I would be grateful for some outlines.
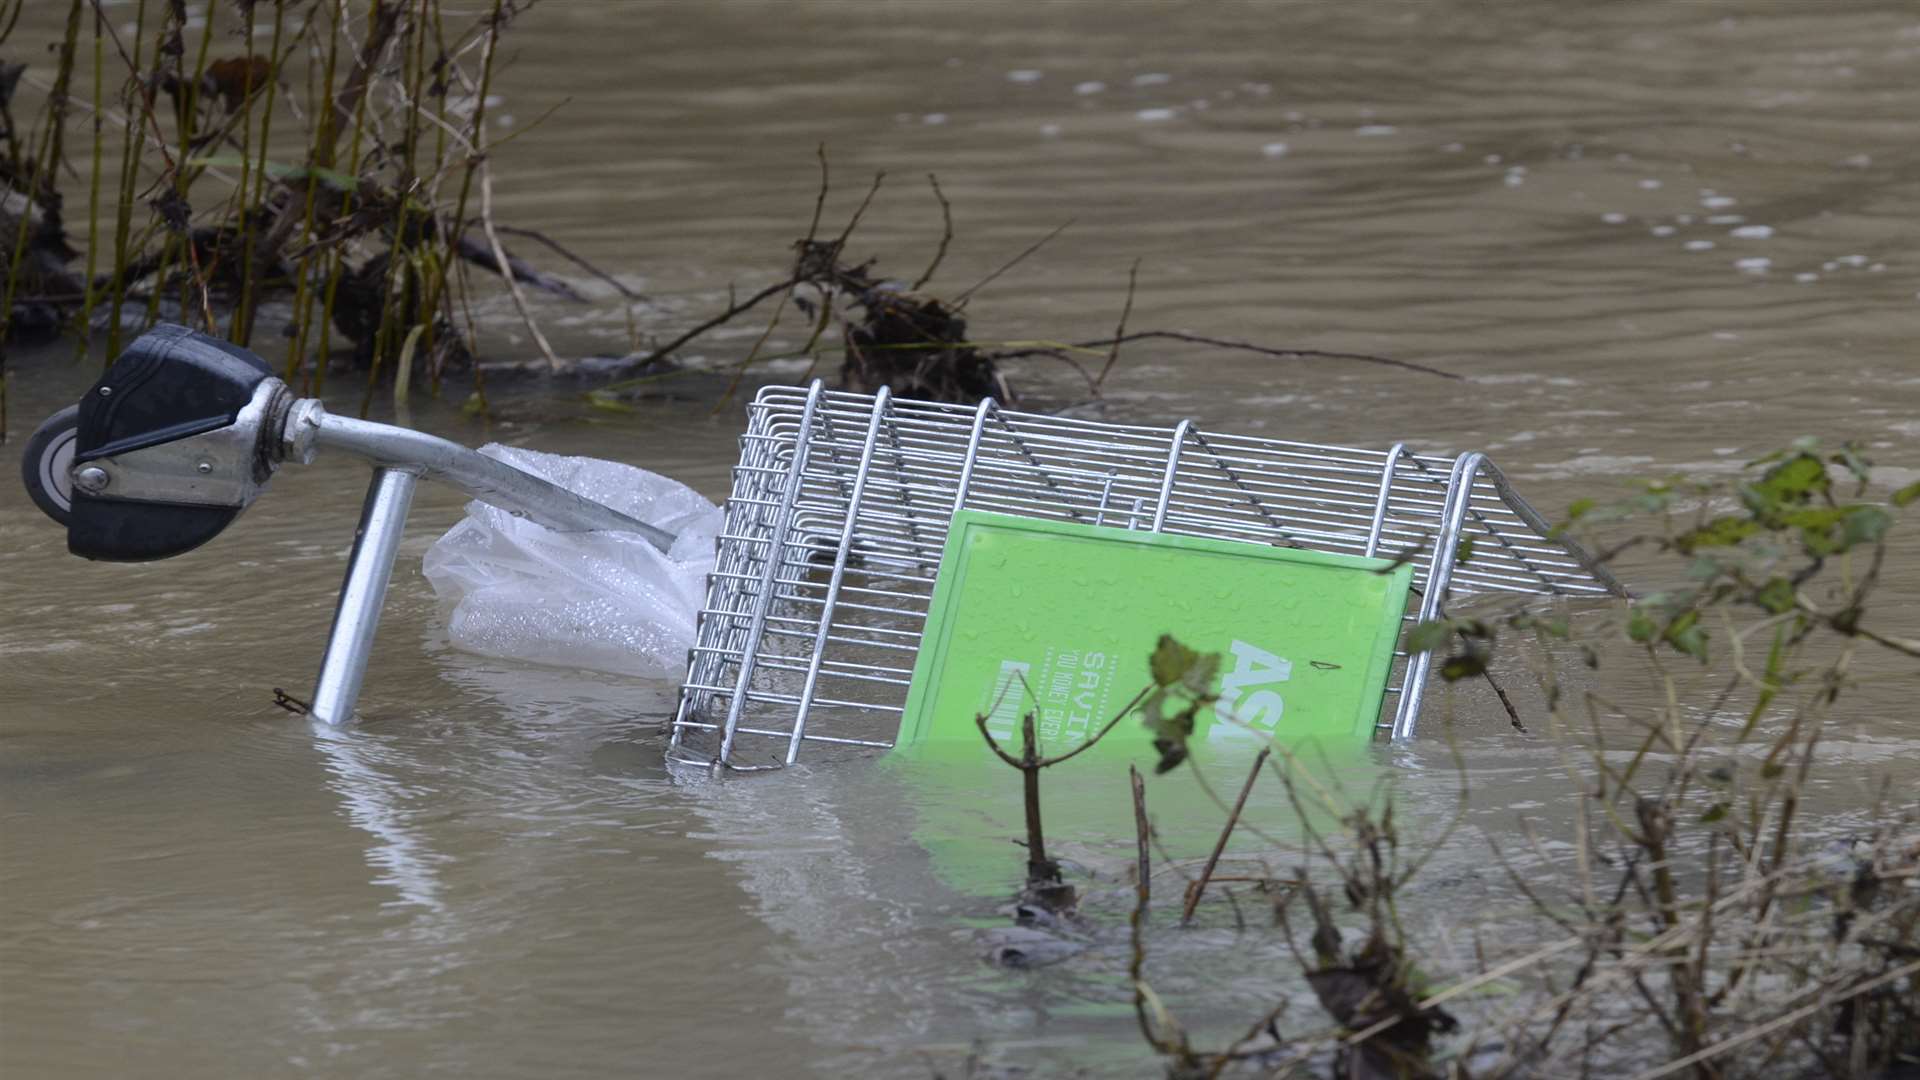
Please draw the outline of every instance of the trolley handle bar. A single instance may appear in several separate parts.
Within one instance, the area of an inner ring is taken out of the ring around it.
[[[330,414],[316,399],[301,399],[289,408],[281,443],[289,459],[308,462],[320,446],[340,450],[368,459],[377,467],[403,469],[451,485],[484,502],[561,532],[619,531],[638,534],[664,553],[671,549],[674,535],[457,443],[422,432]]]

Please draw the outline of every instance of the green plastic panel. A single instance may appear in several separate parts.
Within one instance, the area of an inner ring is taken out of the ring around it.
[[[1339,745],[1369,739],[1375,729],[1408,594],[1412,568],[1388,560],[966,511],[953,515],[897,741],[899,748],[986,750],[975,719],[985,713],[990,731],[1011,752],[1017,752],[1021,714],[1032,710],[1044,754],[1059,754],[1082,743],[1150,682],[1149,657],[1160,635],[1171,634],[1196,651],[1221,653],[1221,704],[1239,723],[1220,721],[1209,711],[1199,717],[1192,745],[1210,757],[1261,744],[1260,732],[1291,744],[1308,739]],[[1085,756],[1152,757],[1148,741],[1130,719]]]

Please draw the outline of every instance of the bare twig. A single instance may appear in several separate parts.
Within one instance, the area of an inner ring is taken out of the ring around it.
[[[611,286],[623,296],[633,301],[644,301],[645,297],[631,289],[583,257],[563,246],[543,233],[532,229],[507,226],[496,226],[497,231],[508,235],[521,236],[542,243],[564,258],[578,266],[589,274]]]
[[[1810,1004],[1707,1046],[1694,1053],[1638,1074],[1633,1080],[1655,1080],[1708,1060],[1738,1046],[1804,1019],[1832,1006],[1913,974],[1920,973],[1920,959],[1881,974],[1873,979],[1847,987],[1843,992],[1825,994]]]
[[[944,258],[953,237],[953,224],[950,204],[940,187],[936,175],[930,172],[927,176],[933,192],[941,207],[943,222],[943,233],[932,260],[924,272],[913,283],[910,289],[917,292],[931,280]]]
[[[1013,268],[1046,245],[1072,225],[1075,221],[1068,219],[980,281],[957,296],[951,306],[956,310],[962,309],[973,294]]]
[[[1116,337],[1071,343],[1068,347],[1076,349],[1110,348],[1116,345],[1150,339],[1171,340],[1241,350],[1282,359],[1297,360],[1339,360],[1382,365],[1458,380],[1461,376],[1427,365],[1368,354],[1315,350],[1275,348],[1238,340],[1217,338],[1175,331],[1150,330],[1129,333]],[[994,360],[1008,360],[1052,350],[1057,345],[1043,348],[1021,349],[992,355]]]
[[[1207,885],[1237,823],[1262,767],[1271,752],[1270,747],[1262,747],[1254,760],[1248,775],[1216,842],[1207,859],[1199,876],[1187,889],[1181,921],[1183,925],[1190,923]]]
[[[481,225],[516,308],[522,320],[548,364],[550,371],[558,372],[562,365],[534,318],[499,237],[492,216],[492,188],[490,164],[483,152],[479,162],[479,174],[481,201],[480,216]],[[484,147],[485,140],[483,133],[479,140]]]
[[[886,173],[882,171],[877,171],[863,199],[849,219],[840,234],[833,243],[836,252],[843,249],[874,200],[883,183]]]
[[[830,189],[830,172],[825,142],[816,146],[816,156],[819,164],[820,180],[815,204],[805,239],[809,243],[815,239],[823,216],[825,202]]]
[[[1481,675],[1496,694],[1508,717],[1512,727],[1521,734],[1529,734],[1513,702],[1505,690],[1495,678],[1490,670],[1482,668]]]
[[[704,321],[665,344],[652,350],[639,360],[639,364],[643,366],[657,361],[675,352],[693,339],[751,309],[767,299],[791,289],[801,281],[797,277],[788,277],[753,294],[744,300],[731,302],[727,308],[718,314]]]
[[[1151,885],[1151,870],[1148,838],[1150,830],[1145,803],[1144,782],[1136,767],[1129,764],[1130,785],[1135,818],[1137,841],[1136,884],[1138,908],[1144,912],[1150,903]]]
[[[1132,309],[1137,283],[1137,273],[1141,262],[1137,258],[1130,267],[1126,295],[1107,359],[1098,376],[1092,380],[1093,391],[1097,394],[1104,383],[1105,379],[1118,361],[1121,344],[1126,340],[1126,325]]]

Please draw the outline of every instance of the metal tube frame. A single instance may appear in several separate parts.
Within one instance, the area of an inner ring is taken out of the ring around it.
[[[333,726],[352,720],[415,488],[422,478],[447,483],[481,501],[560,532],[618,531],[638,534],[664,553],[674,545],[674,535],[457,443],[414,430],[331,415],[317,399],[302,399],[288,407],[277,442],[283,457],[307,464],[321,447],[347,452],[371,461],[375,466],[310,704],[310,716]]]
[[[1483,455],[1423,456],[1398,443],[1382,451],[1200,431],[1190,420],[1168,429],[1009,411],[990,399],[967,406],[829,391],[818,381],[807,387],[767,386],[754,399],[696,643],[671,729],[674,761],[740,770],[795,762],[805,747],[888,747],[910,677],[950,517],[962,508],[1379,557],[1432,545],[1416,564],[1407,623],[1439,618],[1453,592],[1602,597],[1627,593],[1594,557],[1552,530]],[[1433,659],[1399,651],[1379,730],[1397,740],[1413,736]],[[765,766],[743,761],[742,739],[779,743]],[[685,738],[697,730],[715,734],[719,744],[690,753]],[[1470,536],[1476,555],[1460,564],[1457,550]]]
[[[350,721],[360,692],[397,553],[420,474],[402,467],[377,467],[367,493],[310,704],[311,717],[336,726]]]

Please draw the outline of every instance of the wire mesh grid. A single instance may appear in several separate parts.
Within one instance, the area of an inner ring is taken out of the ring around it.
[[[1204,432],[1185,421],[1171,428],[1115,424],[1006,410],[990,400],[973,407],[828,391],[818,381],[808,387],[767,387],[753,401],[698,634],[673,724],[672,757],[751,769],[795,761],[804,747],[889,747],[902,712],[950,517],[960,508],[1360,555],[1402,558],[1415,563],[1407,622],[1435,618],[1450,593],[1500,592],[1573,596],[1625,595],[1617,581],[1579,546],[1557,538],[1484,455],[1420,456],[1399,445],[1380,451]],[[1413,734],[1429,658],[1397,653],[1378,729],[1400,739]]]

